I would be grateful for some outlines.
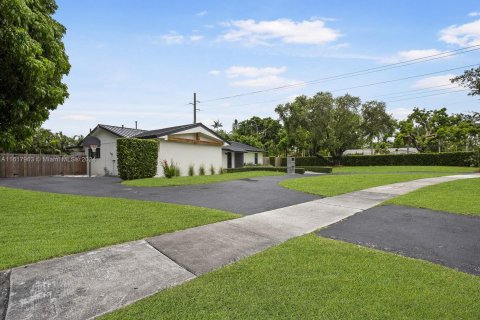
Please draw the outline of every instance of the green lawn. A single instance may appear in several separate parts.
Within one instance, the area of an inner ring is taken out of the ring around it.
[[[442,166],[354,166],[350,167],[333,167],[333,173],[371,173],[369,172],[378,173],[384,173],[407,172],[432,172],[459,173],[478,172],[479,168],[464,167]]]
[[[450,212],[454,213],[480,216],[480,178],[469,179],[447,182],[422,188],[402,196],[394,198],[383,203],[384,204],[390,204],[417,207]]]
[[[0,201],[1,205],[0,216],[0,270],[49,258],[88,250],[114,244],[161,234],[238,217],[239,215],[212,209],[145,201],[56,194],[5,188],[0,187]]]
[[[187,185],[206,184],[240,179],[251,178],[266,176],[276,176],[283,175],[286,173],[267,171],[246,171],[248,172],[227,173],[223,174],[200,176],[193,176],[177,177],[169,179],[165,178],[150,178],[144,179],[130,180],[122,182],[124,184],[129,186],[146,187],[154,187],[177,186]]]
[[[389,184],[408,181],[425,178],[435,177],[449,174],[447,173],[414,173],[384,174],[379,174],[362,174],[340,175],[323,175],[311,177],[292,179],[280,182],[280,185],[287,188],[303,192],[325,196],[332,196],[351,192],[363,189]]]
[[[347,243],[318,237],[311,234],[293,240],[231,265],[205,275],[179,286],[166,290],[106,316],[101,319],[480,319],[480,278],[427,262],[408,258]]]

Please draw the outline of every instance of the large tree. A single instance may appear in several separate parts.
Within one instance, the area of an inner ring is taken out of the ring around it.
[[[36,130],[49,116],[50,111],[55,109],[68,97],[67,86],[62,81],[63,76],[69,73],[70,67],[62,39],[66,30],[63,26],[52,18],[57,6],[54,0],[0,0],[0,149],[7,151],[19,147],[24,143],[28,144]]]
[[[42,128],[38,128],[35,132],[31,140],[27,143],[23,144],[16,149],[13,149],[14,152],[22,153],[41,154],[69,154],[71,150],[68,148],[78,146],[84,137],[80,135],[71,137],[64,135],[62,132],[54,133],[47,129]]]
[[[461,85],[470,89],[472,91],[468,94],[471,95],[480,95],[480,66],[475,69],[474,68],[464,71],[464,74],[461,75],[453,78],[451,80],[452,83],[457,83]]]
[[[407,145],[413,145],[419,152],[433,152],[469,150],[478,146],[478,138],[480,131],[477,113],[467,114],[448,114],[445,108],[430,110],[415,108],[405,121],[400,121],[399,126],[399,132],[397,133],[395,142],[396,146]]]
[[[280,140],[280,131],[282,130],[282,126],[279,120],[272,119],[271,117],[262,118],[255,116],[243,121],[237,123],[236,128],[233,133],[237,136],[252,136],[261,143],[261,147],[270,154],[278,154],[279,152],[277,146]]]
[[[362,121],[362,125],[361,127],[365,137],[370,146],[372,156],[374,153],[373,143],[375,139],[378,142],[385,142],[387,138],[392,136],[395,130],[396,122],[391,115],[386,112],[386,105],[384,102],[374,101],[367,101],[361,106]]]
[[[359,98],[350,95],[346,95],[334,98],[329,92],[320,92],[312,97],[300,96],[296,98],[293,102],[277,106],[276,110],[284,124],[292,146],[296,147],[298,151],[307,152],[310,154],[315,155],[324,150],[336,159],[340,158],[346,149],[356,147],[362,142],[362,137],[360,128],[361,120],[359,109],[361,102]]]

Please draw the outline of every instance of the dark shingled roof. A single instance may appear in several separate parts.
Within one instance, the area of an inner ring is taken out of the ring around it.
[[[168,135],[172,134],[197,127],[201,127],[208,131],[218,138],[218,139],[228,143],[228,142],[220,136],[218,134],[201,123],[194,124],[190,124],[171,127],[161,129],[151,130],[145,130],[114,126],[108,125],[99,124],[92,132],[94,132],[97,128],[101,128],[113,134],[123,138],[159,138]]]
[[[224,151],[241,152],[263,152],[263,150],[259,148],[245,144],[238,142],[230,142],[230,145],[223,148]]]
[[[130,128],[114,126],[108,125],[100,124],[96,127],[99,127],[111,133],[121,137],[128,138],[135,136],[142,133],[143,132],[145,132],[145,130]]]
[[[220,136],[218,134],[201,123],[196,123],[194,124],[190,124],[171,127],[166,128],[147,131],[137,134],[139,135],[133,136],[136,138],[157,138],[165,136],[186,130],[198,127],[201,127],[208,131],[220,140],[221,140],[228,143],[228,141],[227,141]]]
[[[140,133],[135,136],[135,138],[156,138],[175,133],[181,131],[190,129],[195,127],[199,125],[197,124],[186,124],[188,125],[183,125],[165,128],[153,130],[145,131]]]

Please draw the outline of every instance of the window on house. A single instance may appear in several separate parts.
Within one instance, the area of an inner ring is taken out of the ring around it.
[[[255,153],[254,156],[255,157],[254,160],[255,165],[259,164],[258,163],[258,153]]]
[[[100,148],[96,148],[95,153],[95,157],[93,154],[92,149],[89,148],[88,150],[88,154],[89,158],[93,158],[98,159],[100,158]]]

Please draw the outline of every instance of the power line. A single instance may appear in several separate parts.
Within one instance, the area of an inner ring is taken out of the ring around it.
[[[422,91],[430,89],[447,87],[448,88],[455,88],[451,86],[453,85],[451,84],[443,84],[445,85],[441,85],[426,87],[418,89],[412,89],[408,90],[400,91],[384,94],[379,95],[375,95],[376,98],[381,97],[389,96],[406,93],[413,92]]]
[[[435,96],[460,92],[468,91],[470,89],[460,89],[462,90],[458,90],[445,92],[433,94],[425,95],[414,97],[407,98],[394,100],[388,101],[384,101],[387,103],[391,103],[396,102],[409,100],[422,98],[426,97]]]
[[[406,92],[402,94],[398,94],[380,95],[366,98],[365,100],[373,100],[371,99],[379,100],[379,97],[383,97],[383,99],[393,99],[411,96],[414,95],[430,93],[437,92],[449,92],[455,89],[459,89],[459,87],[451,87],[450,85],[450,87],[438,89],[428,90],[427,88],[415,90],[407,91],[403,91]]]
[[[407,60],[378,67],[370,68],[353,72],[327,77],[309,81],[300,82],[293,84],[281,86],[260,90],[242,93],[208,100],[204,100],[204,102],[209,102],[230,99],[244,96],[257,94],[277,90],[291,88],[319,83],[320,82],[343,79],[354,76],[358,76],[387,70],[430,61],[450,57],[455,55],[467,53],[468,52],[480,50],[480,44],[459,49],[448,51],[419,58]]]
[[[472,65],[468,65],[455,68],[448,69],[417,75],[388,80],[377,82],[361,85],[345,88],[340,89],[330,90],[330,92],[337,92],[355,89],[367,87],[384,84],[407,80],[427,76],[433,75],[446,72],[473,67],[480,65],[480,64],[474,64]],[[276,99],[264,101],[245,104],[230,106],[233,107],[241,107],[251,105],[255,105],[259,103],[264,103],[280,101],[285,101],[285,97],[280,99]]]

